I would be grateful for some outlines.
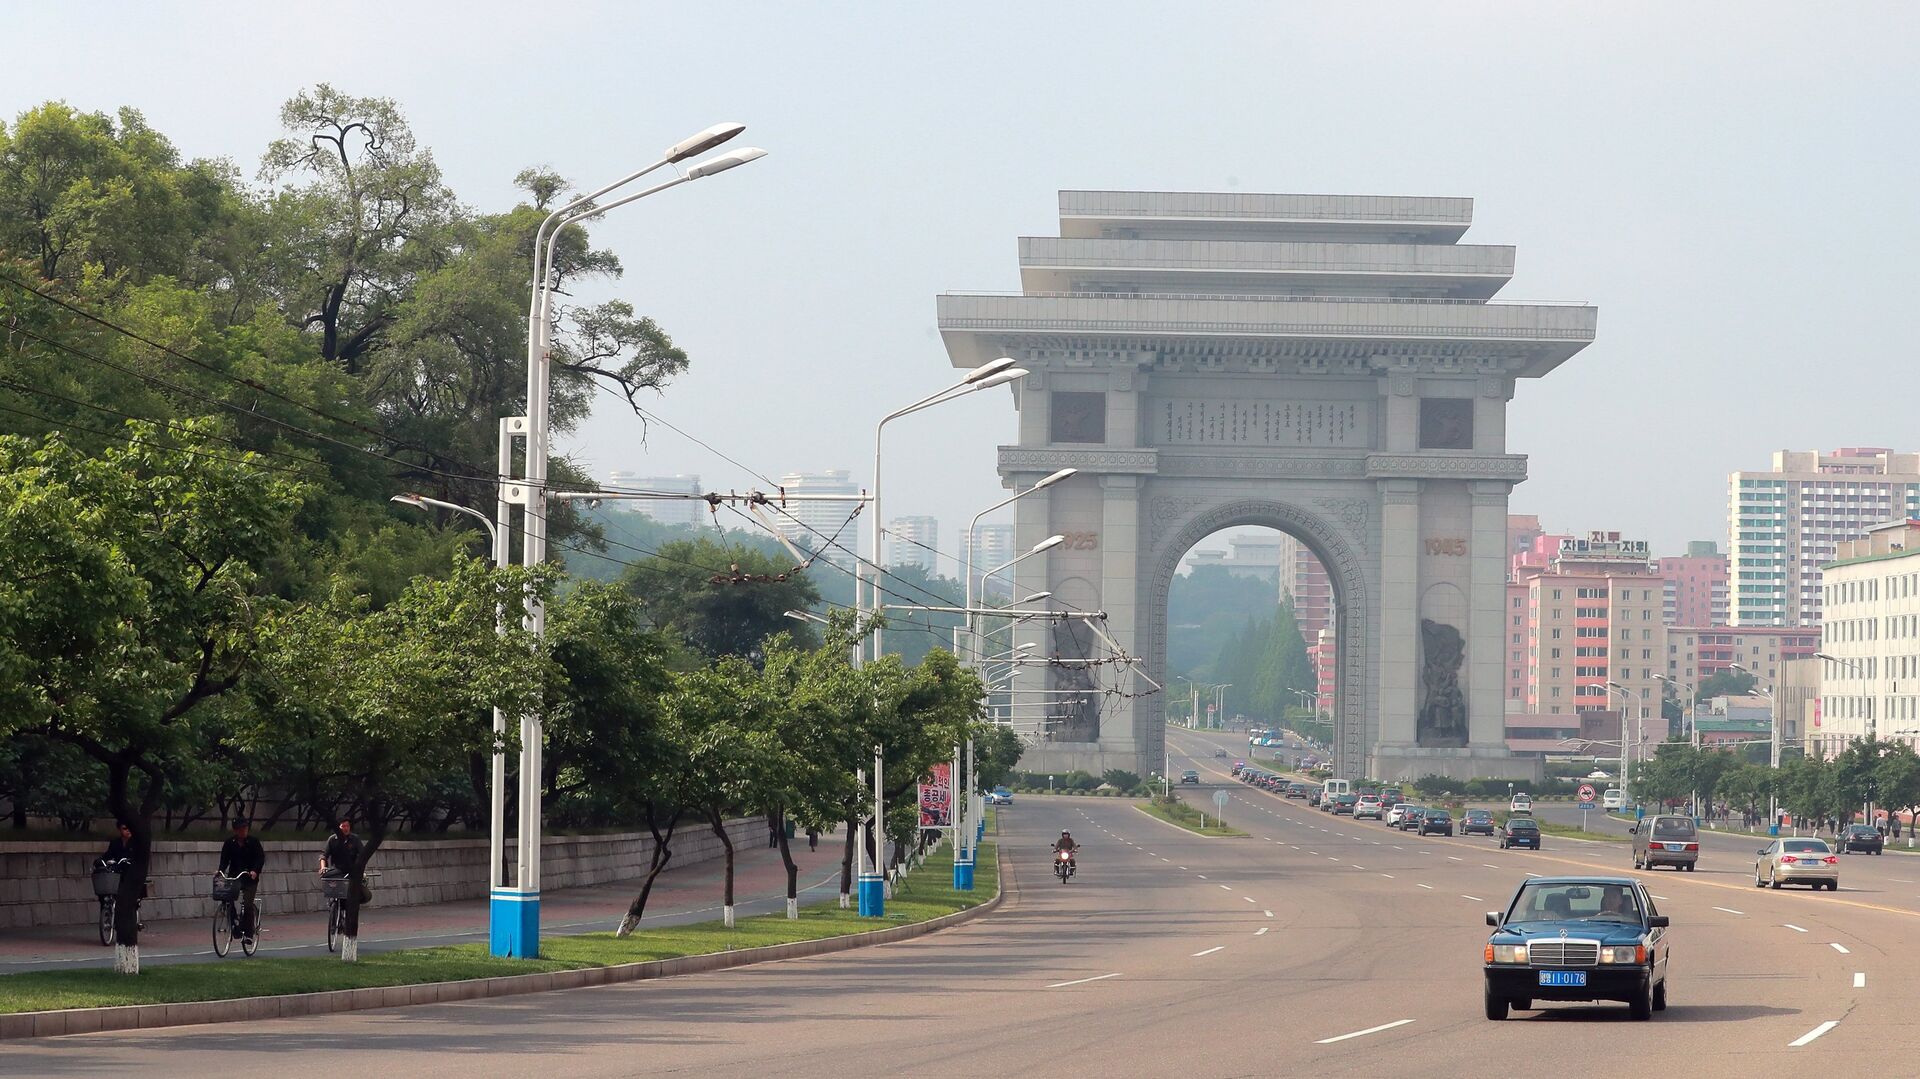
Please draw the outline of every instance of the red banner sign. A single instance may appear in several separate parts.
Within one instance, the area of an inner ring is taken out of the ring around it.
[[[920,811],[920,827],[925,828],[943,828],[952,826],[952,808],[951,763],[943,762],[933,766],[931,774],[921,780],[918,786],[918,800]]]

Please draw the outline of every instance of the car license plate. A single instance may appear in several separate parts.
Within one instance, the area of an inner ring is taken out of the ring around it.
[[[1683,851],[1685,847],[1685,843],[1666,843],[1662,845],[1666,851],[1674,852]]]
[[[1543,986],[1586,987],[1588,974],[1584,971],[1539,971],[1538,976],[1539,980],[1538,984]]]

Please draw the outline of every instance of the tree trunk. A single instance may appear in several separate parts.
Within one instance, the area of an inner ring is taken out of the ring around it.
[[[368,835],[359,856],[349,868],[348,895],[342,909],[341,944],[341,959],[346,962],[357,962],[357,947],[360,924],[361,897],[365,886],[365,871],[372,858],[384,841],[389,829],[387,814],[367,815]]]
[[[709,809],[708,816],[711,829],[723,845],[724,859],[723,921],[726,928],[733,928],[735,921],[734,899],[735,887],[735,853],[731,838],[726,829],[724,812],[721,807],[715,806]]]
[[[672,856],[670,845],[676,827],[684,812],[676,809],[667,822],[664,832],[660,829],[656,809],[650,802],[646,811],[646,821],[654,842],[650,858],[650,865],[639,892],[630,905],[616,932],[617,937],[628,937],[637,926],[643,916],[651,890],[658,876],[667,866]]]
[[[797,920],[797,887],[798,867],[791,853],[790,844],[784,824],[784,814],[775,814],[773,817],[778,837],[778,848],[787,874],[786,913],[788,920]]]
[[[850,896],[852,885],[852,867],[855,850],[855,845],[858,828],[856,820],[849,816],[845,828],[845,837],[839,897],[839,904],[842,909],[851,907]]]

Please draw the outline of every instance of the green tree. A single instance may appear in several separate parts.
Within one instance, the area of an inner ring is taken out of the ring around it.
[[[1705,702],[1717,697],[1726,696],[1742,696],[1750,694],[1756,685],[1756,678],[1751,674],[1730,670],[1720,670],[1704,678],[1698,685],[1695,700],[1699,702]]]
[[[986,793],[1007,782],[1017,766],[1025,748],[1012,728],[988,724],[975,733],[975,763],[974,790],[979,793]]]
[[[134,831],[132,867],[122,875],[120,930],[122,969],[137,973],[138,935],[134,898],[144,892],[154,813],[161,805],[170,768],[203,752],[198,728],[209,703],[233,691],[257,665],[260,627],[274,606],[262,590],[262,569],[280,550],[305,488],[238,455],[221,454],[199,436],[205,425],[178,424],[167,441],[153,425],[129,424],[130,444],[89,457],[54,437],[37,442],[4,435],[0,442],[0,561],[9,571],[0,577],[0,734],[26,730],[76,747],[104,767],[108,809]]]
[[[531,714],[542,705],[541,690],[556,677],[517,618],[498,619],[499,610],[516,610],[529,595],[545,603],[551,596],[550,572],[492,568],[476,560],[462,560],[445,579],[420,577],[393,603],[376,611],[361,597],[339,590],[324,602],[292,608],[271,625],[264,694],[270,706],[258,711],[243,738],[256,744],[298,737],[328,762],[319,779],[332,802],[359,805],[366,828],[361,856],[348,870],[351,884],[342,927],[342,959],[356,961],[361,892],[365,871],[407,805],[443,777],[464,767],[473,755],[493,749],[491,710],[496,706],[513,716]]]
[[[771,731],[785,705],[745,660],[729,656],[710,668],[681,673],[663,702],[668,721],[678,726],[687,751],[682,778],[690,805],[702,813],[723,850],[723,921],[730,929],[734,922],[735,847],[726,825],[732,814],[761,805],[768,794],[791,782],[784,770],[787,763]]]
[[[155,274],[182,275],[194,269],[194,251],[217,233],[217,224],[233,210],[229,170],[220,162],[182,163],[175,148],[134,109],[121,109],[116,116],[79,112],[62,102],[49,102],[19,115],[10,131],[0,126],[0,249],[30,260],[41,280],[76,282],[88,268],[107,277],[141,281]]]
[[[760,663],[767,639],[787,631],[805,646],[814,639],[805,624],[785,617],[786,610],[808,610],[819,597],[805,572],[797,572],[790,558],[782,560],[754,550],[725,546],[705,539],[665,544],[656,555],[632,565],[623,578],[623,585],[645,603],[650,624],[671,634],[708,659],[733,656]]]
[[[1894,741],[1887,744],[1877,766],[1877,786],[1881,801],[1891,810],[1904,810],[1916,815],[1912,819],[1920,822],[1920,755],[1916,754],[1911,743],[1904,741]]]

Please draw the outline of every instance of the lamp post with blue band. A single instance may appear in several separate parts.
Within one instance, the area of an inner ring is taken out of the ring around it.
[[[668,148],[659,160],[606,186],[574,199],[547,215],[534,236],[532,290],[528,320],[526,415],[502,420],[499,465],[501,485],[496,517],[508,523],[513,505],[522,507],[522,563],[530,567],[540,565],[546,557],[548,508],[549,405],[554,252],[563,228],[689,181],[716,174],[765,156],[759,148],[736,149],[698,163],[672,179],[600,205],[592,201],[663,167],[676,164],[720,146],[745,130],[741,123],[723,123],[707,128]],[[538,956],[540,929],[541,798],[543,717],[533,714],[520,717],[519,826],[514,884],[506,884],[504,866],[504,717],[496,717],[489,920],[490,951],[497,956],[528,958]],[[529,598],[522,623],[538,639],[544,635],[545,607]],[[524,475],[517,481],[512,475],[512,439],[524,438]],[[503,557],[504,535],[496,540],[496,559]]]

